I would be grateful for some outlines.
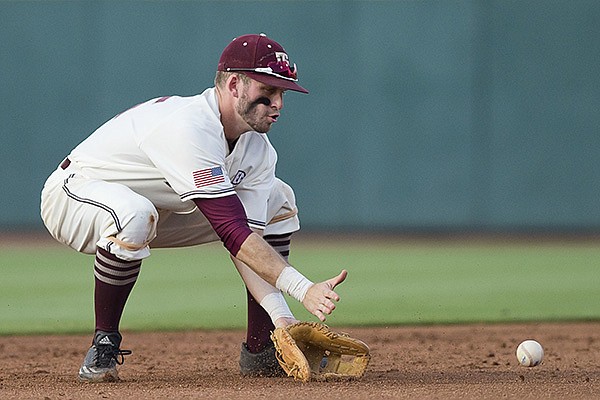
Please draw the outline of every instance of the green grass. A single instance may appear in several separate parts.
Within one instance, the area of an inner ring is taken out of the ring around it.
[[[293,244],[291,262],[312,280],[324,280],[336,274],[343,268],[349,269],[348,280],[337,288],[341,298],[338,308],[328,320],[331,325],[380,325],[600,319],[600,303],[598,299],[600,284],[600,247],[589,244],[484,244],[478,243],[388,241],[384,244],[340,240],[339,244],[302,241]],[[152,256],[143,263],[142,272],[126,308],[121,329],[126,330],[173,330],[199,328],[243,328],[246,322],[244,286],[220,243],[187,249],[153,250]],[[89,332],[93,327],[93,258],[57,245],[26,248],[0,247],[0,334],[19,334]],[[298,318],[314,320],[295,300],[289,300],[290,306]]]

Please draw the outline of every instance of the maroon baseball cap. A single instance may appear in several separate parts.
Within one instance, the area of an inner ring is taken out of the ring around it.
[[[304,93],[309,93],[306,89],[297,84],[297,69],[295,64],[290,65],[288,55],[280,44],[261,33],[244,35],[236,38],[225,48],[220,58],[218,65],[218,71],[235,72],[242,72],[246,75],[255,80],[268,85],[280,88],[287,89]]]

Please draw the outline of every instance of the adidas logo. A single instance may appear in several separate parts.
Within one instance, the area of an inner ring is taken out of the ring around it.
[[[97,344],[100,345],[107,345],[114,346],[113,342],[110,340],[108,336],[104,336],[99,340]]]

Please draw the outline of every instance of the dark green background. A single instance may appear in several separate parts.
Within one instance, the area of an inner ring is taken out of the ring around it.
[[[600,135],[600,2],[596,1],[437,1],[0,1],[0,185],[0,230],[42,228],[39,216],[39,194],[45,178],[77,143],[115,114],[143,100],[169,94],[192,95],[211,85],[220,52],[235,35],[265,32],[283,44],[299,67],[301,84],[311,90],[311,95],[288,93],[283,116],[269,136],[280,154],[278,174],[295,188],[305,229],[461,230],[532,230],[587,231],[600,229]]]

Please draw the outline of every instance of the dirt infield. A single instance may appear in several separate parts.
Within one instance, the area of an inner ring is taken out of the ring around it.
[[[340,329],[367,342],[371,348],[373,358],[364,379],[351,382],[312,382],[304,385],[289,378],[242,378],[238,371],[239,346],[244,337],[242,331],[200,331],[169,333],[124,333],[123,347],[134,350],[120,370],[122,382],[101,384],[82,384],[76,381],[76,373],[90,340],[91,336],[27,336],[0,337],[0,399],[82,399],[121,398],[130,400],[141,399],[343,399],[488,399],[508,398],[531,399],[600,399],[600,323],[596,323],[487,325],[412,327],[350,328]],[[530,369],[518,365],[515,354],[517,343],[528,338],[535,338],[544,345],[546,354],[542,365]]]

